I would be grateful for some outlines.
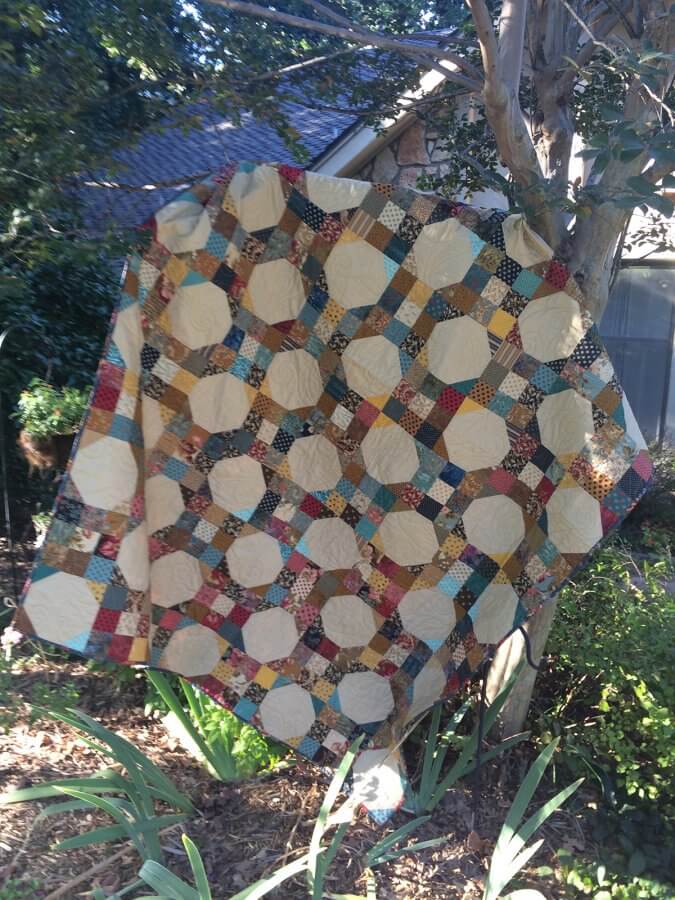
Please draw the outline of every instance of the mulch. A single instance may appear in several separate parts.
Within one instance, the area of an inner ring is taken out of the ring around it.
[[[140,676],[120,689],[116,680],[77,661],[48,655],[20,656],[12,687],[15,721],[9,733],[0,736],[0,791],[34,785],[49,779],[89,775],[108,762],[84,744],[70,726],[47,719],[31,722],[28,701],[36,684],[78,696],[77,705],[131,741],[163,769],[194,802],[198,814],[163,834],[163,843],[170,868],[188,881],[191,873],[180,838],[182,827],[200,848],[216,900],[228,897],[307,850],[315,818],[330,778],[330,773],[292,755],[279,769],[240,783],[223,784],[214,779],[171,737],[158,719],[144,713],[144,678]],[[472,835],[472,798],[469,784],[449,791],[431,819],[415,833],[416,841],[445,836],[445,843],[398,859],[377,868],[378,900],[430,898],[479,899],[492,847],[533,752],[526,743],[486,767],[482,780],[479,837]],[[119,843],[62,852],[51,849],[57,841],[108,822],[102,814],[73,813],[36,820],[36,811],[45,804],[27,803],[4,807],[0,829],[0,888],[12,878],[38,883],[25,896],[51,899],[85,897],[96,883],[111,893],[134,880],[141,863],[131,846]],[[573,806],[554,815],[539,833],[545,842],[528,869],[534,885],[552,900],[565,896],[554,877],[538,878],[536,868],[545,865],[555,867],[555,851],[562,847],[572,851],[583,850],[587,842],[582,825],[583,796]],[[383,831],[361,814],[350,829],[330,872],[329,890],[365,894],[365,880],[360,861],[378,838],[411,820],[403,811]],[[303,877],[297,877],[269,896],[286,900],[308,897]],[[555,789],[544,787],[539,803]],[[93,866],[104,863],[98,871],[90,872]]]

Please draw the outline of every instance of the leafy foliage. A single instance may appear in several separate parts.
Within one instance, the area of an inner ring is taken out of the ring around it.
[[[11,878],[3,882],[0,888],[0,900],[31,900],[36,896],[37,892],[40,888],[39,882],[35,879],[28,880]]]
[[[401,855],[413,853],[444,843],[446,836],[406,844],[402,843],[421,825],[429,820],[430,816],[417,817],[376,842],[367,852],[362,862],[367,892],[366,897],[331,893],[327,885],[327,874],[349,831],[357,804],[357,795],[350,796],[343,804],[335,807],[356,756],[362,739],[357,739],[346,752],[327,789],[313,829],[308,851],[294,861],[283,866],[234,895],[230,900],[258,900],[277,888],[291,877],[305,873],[308,900],[377,900],[377,884],[373,868]],[[533,763],[522,784],[502,829],[493,854],[483,900],[496,900],[541,845],[541,839],[524,850],[525,843],[534,836],[541,826],[578,788],[581,780],[560,791],[523,822],[526,809],[559,742],[554,740]],[[163,865],[147,860],[139,872],[139,879],[157,891],[151,898],[173,900],[210,900],[212,895],[205,867],[197,848],[187,836],[182,836],[195,882],[196,888],[179,878]],[[535,891],[517,892],[508,895],[515,900],[520,896],[524,900],[543,900],[543,895]],[[129,888],[110,898],[114,900]]]
[[[441,731],[442,704],[437,704],[432,711],[428,731],[422,742],[424,748],[422,770],[416,790],[411,789],[408,804],[418,813],[433,811],[450,788],[475,769],[479,734],[478,722],[468,735],[459,735],[457,731],[471,705],[468,699],[451,717]],[[489,733],[506,701],[525,663],[521,661],[487,709],[484,719],[484,734]],[[492,748],[482,753],[481,759],[483,763],[499,755],[527,738],[529,733],[521,733],[500,741]],[[443,771],[450,746],[459,751],[457,757],[447,770]]]
[[[188,739],[183,741],[186,746],[194,748],[201,761],[205,761],[212,774],[222,781],[231,781],[245,778],[274,765],[280,760],[284,752],[281,747],[266,739],[256,730],[242,721],[183,679],[173,678],[156,671],[147,671],[148,680],[165,706],[173,716],[180,732]],[[182,700],[173,685],[183,694]]]
[[[675,675],[672,650],[675,640],[675,596],[672,590],[675,574],[672,553],[675,469],[673,452],[655,453],[655,487],[625,523],[620,534],[600,550],[585,571],[562,594],[549,645],[554,665],[541,688],[556,697],[538,723],[544,740],[553,733],[562,735],[559,763],[576,775],[588,775],[600,790],[604,803],[586,813],[587,824],[599,849],[596,861],[564,855],[561,874],[571,897],[588,896],[602,900],[670,897],[673,893],[672,871],[675,860],[675,797],[671,775],[675,767],[674,743]]]
[[[675,764],[675,725],[672,711],[675,707],[675,680],[672,662],[672,650],[675,633],[675,598],[665,584],[674,577],[673,560],[667,556],[657,561],[635,558],[620,538],[603,548],[580,578],[563,593],[550,644],[557,668],[570,689],[551,711],[556,719],[580,706],[592,710],[591,717],[584,717],[566,729],[566,749],[591,750],[610,764],[619,789],[634,800],[656,801],[662,809],[675,818],[675,793],[671,775]]]
[[[86,409],[89,395],[88,391],[72,387],[57,388],[41,379],[33,378],[27,389],[21,392],[18,402],[16,416],[26,431],[37,437],[46,437],[57,434],[71,434],[77,431],[81,419]]]
[[[560,859],[562,880],[566,897],[575,900],[580,897],[589,897],[593,900],[672,900],[673,892],[672,883],[667,883],[661,879],[610,868],[604,863],[583,862],[566,852],[558,853]],[[636,861],[632,867],[640,869],[645,858],[641,850],[637,850],[629,857]]]
[[[530,768],[522,782],[500,832],[492,857],[485,887],[483,900],[498,900],[504,890],[542,845],[543,839],[538,840],[526,848],[526,844],[546,820],[579,788],[583,779],[578,780],[559,792],[538,810],[525,820],[526,810],[560,741],[555,739],[545,747]],[[545,900],[544,896],[533,891],[530,900]],[[514,900],[518,893],[510,895]]]
[[[155,764],[130,743],[81,711],[72,709],[62,712],[44,709],[42,713],[56,720],[63,721],[79,731],[85,744],[109,757],[125,774],[112,767],[101,770],[92,777],[61,779],[37,786],[11,791],[1,797],[0,802],[6,804],[67,796],[73,798],[48,805],[39,813],[38,818],[74,811],[102,811],[112,819],[114,824],[95,828],[59,842],[54,849],[65,851],[94,844],[103,844],[121,839],[129,840],[143,860],[159,860],[163,858],[159,835],[162,829],[183,821],[194,811],[191,801],[177,789]],[[157,812],[157,802],[176,810],[168,813]]]

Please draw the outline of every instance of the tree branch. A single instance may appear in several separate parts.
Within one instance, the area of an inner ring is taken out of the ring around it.
[[[342,56],[361,51],[366,48],[361,46],[342,49],[322,56],[314,57],[283,67],[244,79],[245,84],[269,80],[293,72],[331,61]]]
[[[594,187],[600,195],[589,216],[577,220],[570,246],[569,267],[585,291],[592,312],[598,320],[607,304],[617,243],[633,212],[612,202],[614,198],[624,193],[628,178],[641,175],[656,183],[672,168],[650,165],[650,151],[646,150],[631,161],[612,156]],[[655,89],[644,85],[639,74],[635,75],[626,93],[623,110],[624,116],[638,133],[646,133],[655,128],[660,128],[660,115],[665,110],[673,123],[672,112],[663,100],[673,82],[675,65],[670,61],[663,69]],[[644,24],[644,36],[652,46],[666,53],[671,53],[673,48],[673,33],[669,19],[656,14]],[[593,40],[594,44],[609,50],[613,57],[620,61],[620,57],[605,43]],[[576,19],[576,15],[565,0],[560,0]]]
[[[472,14],[478,37],[485,77],[485,91],[489,87],[492,92],[499,92],[500,88],[499,63],[499,50],[496,36],[493,27],[491,15],[484,0],[465,0]]]
[[[374,37],[388,39],[388,36],[377,30],[373,29],[351,20],[330,8],[317,0],[300,0],[305,4],[329,19],[357,34],[370,38]],[[463,57],[450,52],[439,43],[438,48],[441,52],[439,58],[452,63],[479,82],[481,81],[481,73]],[[409,39],[412,35],[405,35],[401,36],[393,36],[395,40],[402,40],[407,44],[411,43]],[[416,48],[414,46],[410,49],[420,50],[425,54],[429,51],[425,48]]]
[[[522,69],[525,29],[527,13],[527,0],[504,0],[499,25],[499,66],[500,74],[508,90],[513,92],[517,95],[520,84]]]
[[[300,0],[303,4],[313,9],[325,18],[341,26],[362,34],[378,34],[383,37],[381,32],[363,25],[356,21],[351,20],[345,16],[333,10],[317,0]]]
[[[615,28],[619,20],[616,15],[611,14],[604,17],[593,33],[595,37],[586,41],[579,50],[576,57],[559,79],[559,88],[561,96],[572,89],[581,69],[589,63],[601,45],[601,41]]]
[[[472,91],[478,92],[482,89],[482,84],[474,67],[461,57],[441,49],[421,47],[402,39],[382,36],[374,32],[363,33],[359,30],[314,21],[306,18],[277,11],[261,5],[240,0],[206,0],[211,4],[223,7],[247,15],[256,16],[293,27],[321,33],[353,42],[394,51],[418,60],[441,74],[446,78]],[[463,74],[440,65],[439,62],[447,62],[469,74]]]
[[[582,29],[588,36],[590,42],[609,53],[615,61],[621,62],[620,56],[604,41],[598,38],[578,14],[570,5],[566,0],[560,0],[570,14],[577,22]],[[667,113],[670,119],[671,123],[675,125],[675,114],[671,108],[666,104],[662,97],[660,97],[646,84],[642,80],[638,80],[639,89],[644,92],[662,109]]]
[[[564,223],[560,213],[552,208],[545,195],[542,170],[530,132],[519,103],[518,92],[524,35],[525,0],[507,0],[508,21],[503,24],[502,36],[505,40],[503,46],[498,40],[493,27],[491,15],[485,0],[466,0],[472,14],[478,37],[485,73],[484,99],[486,116],[494,134],[500,156],[513,176],[518,195],[529,223],[554,249],[560,245],[564,231]],[[508,75],[502,67],[516,64],[516,71]],[[522,41],[520,50],[516,45],[518,40]]]

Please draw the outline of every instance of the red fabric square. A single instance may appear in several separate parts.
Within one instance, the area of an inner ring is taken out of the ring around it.
[[[310,494],[307,494],[304,499],[300,507],[301,511],[312,518],[318,518],[321,514],[323,510],[323,504]]]
[[[453,414],[459,409],[465,398],[463,394],[452,387],[448,386],[443,391],[437,401],[438,405],[444,410]]]

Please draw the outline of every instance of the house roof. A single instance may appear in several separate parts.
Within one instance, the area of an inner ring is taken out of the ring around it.
[[[133,227],[141,224],[177,192],[177,187],[152,189],[151,185],[168,181],[175,182],[183,176],[216,171],[228,162],[236,160],[291,163],[299,162],[274,128],[256,118],[249,112],[242,114],[239,124],[235,124],[204,101],[196,110],[202,123],[186,133],[179,127],[167,127],[161,131],[148,133],[134,147],[117,152],[115,156],[124,167],[115,180],[142,188],[136,191],[97,187],[81,188],[87,224],[92,231],[101,233],[110,225]],[[364,125],[356,115],[287,102],[279,105],[289,122],[299,133],[309,156],[308,167],[334,175],[352,174],[354,164],[367,158],[410,122],[410,115],[402,111],[397,118],[384,121],[386,133]],[[356,61],[356,69],[364,82],[377,76],[377,70],[369,64],[370,51],[366,50]],[[419,92],[431,90],[440,83],[443,77],[433,70],[421,78]],[[452,33],[453,27],[433,31],[441,38]],[[428,47],[428,42],[410,35],[408,40]],[[414,97],[418,91],[410,91],[409,96]]]
[[[168,181],[175,182],[183,176],[216,171],[232,160],[271,161],[289,163],[298,162],[281,137],[270,125],[257,119],[250,113],[244,113],[238,126],[206,104],[198,111],[202,123],[186,133],[179,127],[168,127],[161,131],[149,133],[132,148],[114,154],[123,167],[114,180],[139,187],[139,191],[99,187],[83,187],[80,194],[84,204],[87,224],[96,232],[102,232],[110,225],[133,227],[142,223],[177,192],[177,187],[152,189],[152,185]],[[299,133],[303,144],[310,155],[310,166],[353,128],[358,126],[358,116],[306,107],[286,102],[282,107],[290,123]]]

